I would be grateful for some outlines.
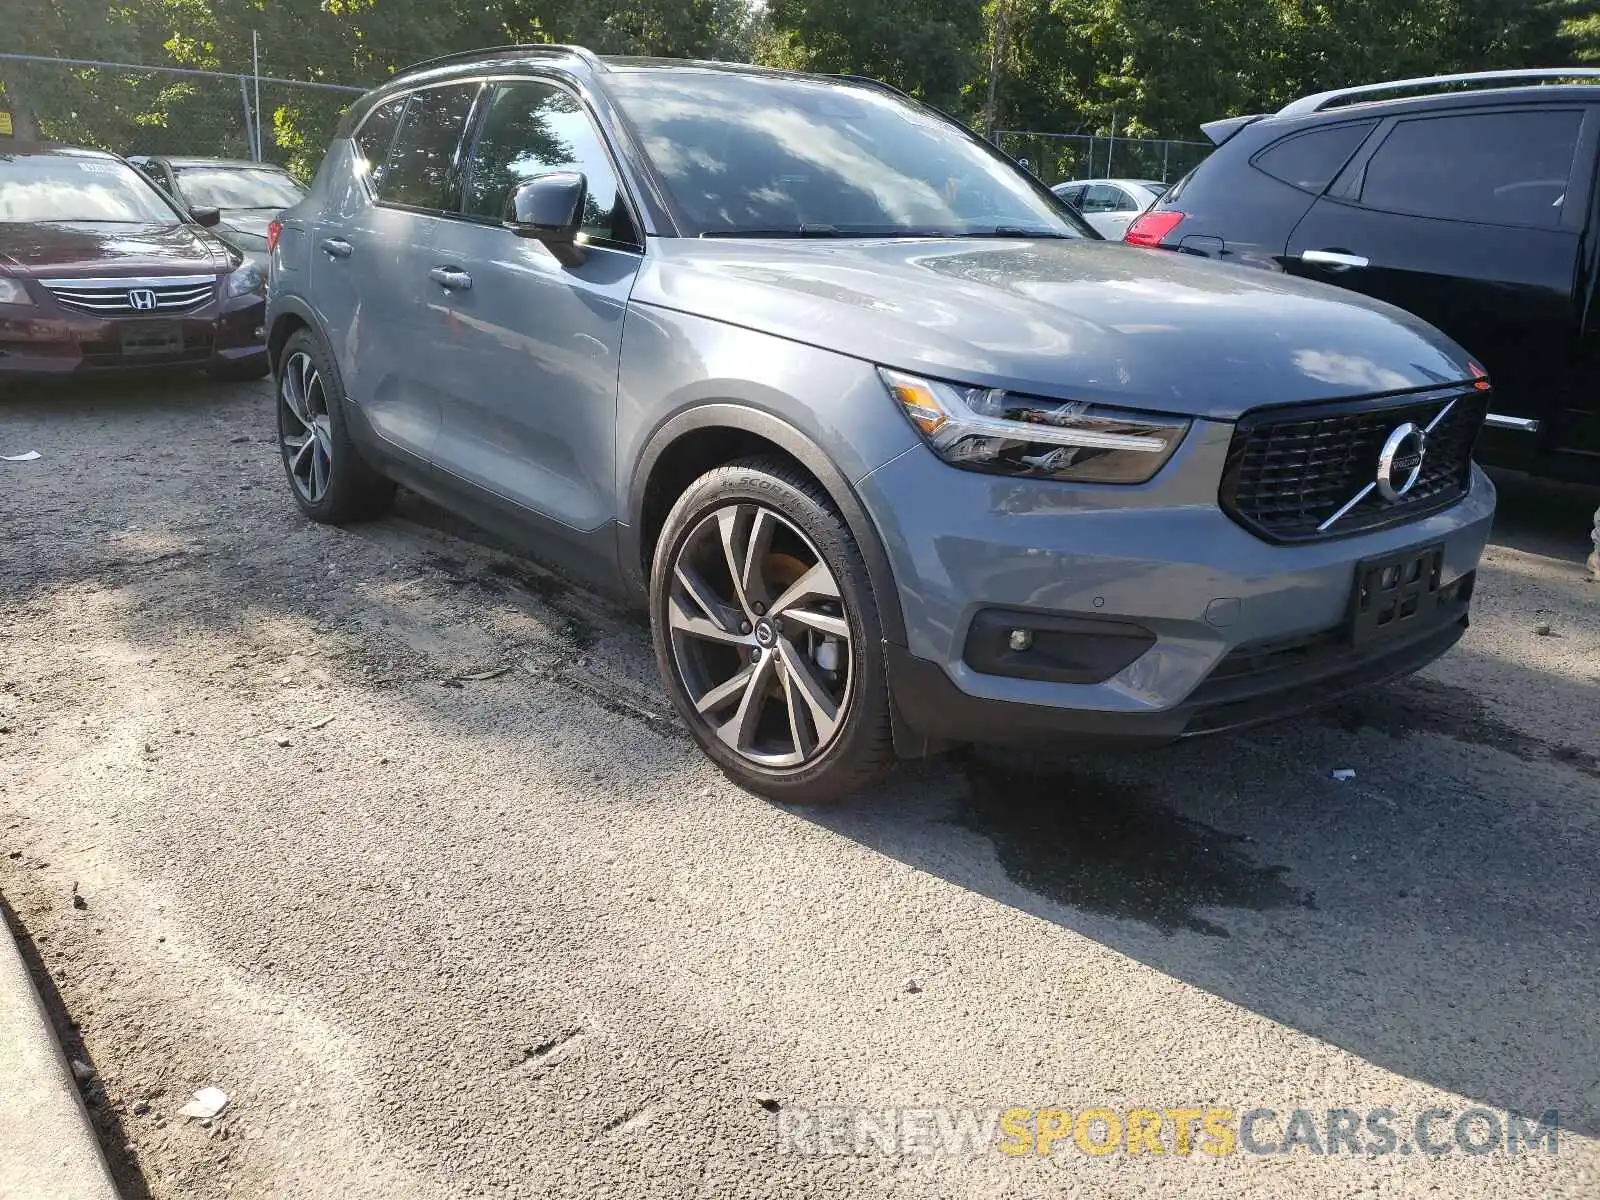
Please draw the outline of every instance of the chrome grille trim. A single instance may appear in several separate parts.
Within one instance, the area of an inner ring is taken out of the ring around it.
[[[177,314],[191,311],[211,301],[216,294],[218,283],[217,275],[187,275],[183,276],[64,279],[42,279],[38,281],[60,305],[71,310],[105,316],[164,314]],[[129,291],[147,289],[155,295],[154,308],[136,309],[129,300]]]

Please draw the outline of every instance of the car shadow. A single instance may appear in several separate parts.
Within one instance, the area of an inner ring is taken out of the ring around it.
[[[882,791],[805,817],[882,854],[1096,941],[1161,972],[1395,1072],[1499,1109],[1537,1115],[1557,1108],[1563,1130],[1600,1137],[1600,1030],[1591,1004],[1600,980],[1593,863],[1600,860],[1600,770],[1587,748],[1548,744],[1475,711],[1460,720],[1455,692],[1422,678],[1269,731],[1189,743],[1135,756],[988,749],[913,767]],[[1331,770],[1352,766],[1356,779],[1337,782]]]
[[[1582,561],[1593,547],[1591,536],[1596,510],[1600,505],[1600,488],[1558,483],[1534,478],[1521,473],[1493,470],[1491,474],[1496,484],[1498,493],[1494,533],[1494,542],[1524,552],[1558,559]]]

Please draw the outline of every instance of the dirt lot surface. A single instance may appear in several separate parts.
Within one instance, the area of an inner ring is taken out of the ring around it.
[[[0,888],[76,1053],[99,1071],[86,1093],[128,1197],[803,1196],[1595,1197],[1600,1188],[1600,587],[1585,582],[1583,501],[1530,488],[1508,495],[1466,642],[1419,679],[1297,724],[1136,757],[976,755],[925,762],[832,812],[785,810],[740,792],[709,767],[668,713],[641,620],[495,548],[406,496],[391,519],[342,532],[307,524],[293,506],[271,440],[270,389],[181,381],[18,393],[0,399],[0,455],[36,448],[41,459],[0,465]],[[1355,1154],[1084,1154],[1068,1136],[1049,1154],[798,1153],[777,1129],[821,1106],[1275,1109],[1394,1108],[1402,1132],[1427,1108],[1561,1111],[1558,1151]],[[221,1086],[232,1103],[209,1128],[177,1114],[193,1090]]]

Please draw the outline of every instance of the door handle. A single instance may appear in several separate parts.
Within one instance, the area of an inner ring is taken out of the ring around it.
[[[319,244],[320,249],[332,258],[349,258],[354,250],[351,243],[343,239],[335,238],[328,238],[322,240]]]
[[[437,266],[428,271],[428,278],[448,291],[466,291],[471,289],[472,283],[471,276],[465,271],[455,267]]]
[[[1299,256],[1304,263],[1322,266],[1335,270],[1344,270],[1367,267],[1369,262],[1368,258],[1342,251],[1326,250],[1305,250]]]

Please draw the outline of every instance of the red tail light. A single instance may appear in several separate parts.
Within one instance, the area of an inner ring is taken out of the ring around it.
[[[268,254],[274,252],[278,244],[282,229],[282,222],[275,219],[268,223],[266,237]]]
[[[1126,229],[1123,240],[1130,245],[1150,247],[1160,246],[1166,238],[1185,218],[1186,214],[1177,211],[1165,210],[1158,211],[1152,210],[1139,215]]]

